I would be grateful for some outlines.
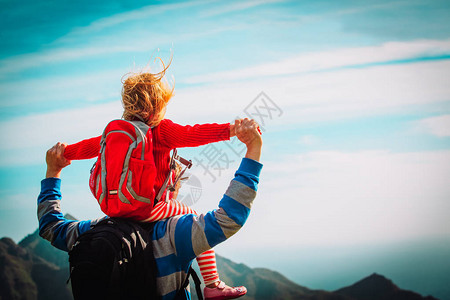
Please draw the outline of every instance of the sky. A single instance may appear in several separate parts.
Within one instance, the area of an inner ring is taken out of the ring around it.
[[[450,265],[439,263],[450,258],[450,75],[450,2],[446,1],[185,1],[22,1],[20,7],[12,0],[0,0],[0,113],[0,236],[10,236],[17,242],[37,228],[36,200],[45,171],[45,151],[58,141],[71,143],[100,134],[109,120],[121,118],[122,108],[120,102],[121,79],[127,73],[160,68],[159,57],[166,63],[173,59],[166,77],[175,87],[175,95],[168,107],[166,117],[180,124],[231,122],[237,117],[253,117],[263,128],[263,170],[258,194],[249,219],[242,231],[215,250],[222,255],[255,267],[271,267],[298,283],[312,288],[335,289],[375,272],[388,276],[402,287],[450,299],[450,289],[432,283],[435,277],[450,277]],[[179,153],[195,162],[182,196],[201,212],[215,208],[239,163],[243,147],[235,140],[193,149],[179,149]],[[89,171],[94,161],[74,161],[63,173],[63,210],[82,220],[103,215],[88,188]]]

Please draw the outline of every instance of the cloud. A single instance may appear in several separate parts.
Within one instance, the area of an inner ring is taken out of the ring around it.
[[[140,20],[147,19],[167,11],[180,10],[195,6],[204,5],[212,1],[193,1],[188,3],[181,3],[144,6],[138,9],[117,14],[97,20],[87,26],[77,27],[62,37],[45,46],[42,51],[14,56],[0,61],[0,74],[6,74],[44,65],[76,60],[96,56],[105,55],[109,55],[117,53],[147,51],[160,45],[166,43],[171,42],[171,40],[162,34],[158,35],[153,33],[151,42],[143,38],[135,39],[133,43],[128,41],[130,34],[129,30],[124,33],[118,30],[112,36],[109,31],[105,39],[105,29],[125,24],[128,27]],[[91,45],[90,43],[93,35],[101,31],[101,36],[96,35]],[[144,31],[143,28],[138,31]]]
[[[0,122],[0,138],[9,142],[0,144],[0,167],[6,167],[11,166],[35,164],[41,161],[44,152],[58,141],[70,143],[76,142],[82,139],[100,135],[107,123],[111,120],[120,118],[122,110],[119,100],[118,102],[104,104],[78,109],[73,109],[41,114],[31,115]]]
[[[263,1],[243,1],[231,3],[227,2],[226,5],[218,8],[208,9],[204,10],[200,15],[202,17],[207,18],[216,17],[225,14],[241,11],[263,5],[286,2],[287,1],[277,0],[267,0]]]
[[[13,73],[32,68],[48,64],[55,64],[67,61],[71,61],[84,58],[115,53],[130,52],[136,50],[134,46],[123,44],[125,45],[111,46],[79,47],[73,48],[61,48],[51,49],[40,52],[20,55],[5,59],[0,61],[0,74],[5,76],[9,73]]]
[[[46,49],[38,52],[19,55],[0,60],[0,78],[7,78],[12,74],[21,72],[28,69],[36,68],[48,65],[54,66],[59,64],[80,61],[87,61],[93,58],[102,56],[111,58],[115,55],[120,55],[126,53],[133,53],[133,57],[138,54],[143,53],[148,53],[148,58],[153,58],[156,56],[170,56],[173,50],[171,48],[160,50],[159,47],[163,47],[192,40],[204,38],[213,35],[232,30],[237,30],[238,26],[225,26],[221,27],[216,27],[198,32],[183,33],[183,35],[166,35],[150,32],[144,28],[133,29],[134,35],[125,34],[125,35],[118,34],[113,36],[105,35],[94,38],[89,44],[89,38],[82,38],[76,41],[77,46],[73,47],[56,45],[52,48]],[[129,61],[130,57],[123,57],[124,61]]]
[[[416,127],[424,131],[436,136],[441,137],[450,137],[450,115],[443,115],[441,116],[437,116],[424,119],[420,120],[421,121],[416,122]]]
[[[415,2],[413,1],[389,1],[386,3],[378,3],[369,5],[365,2],[363,6],[347,8],[345,9],[334,11],[320,15],[324,18],[327,18],[331,16],[339,16],[353,14],[358,14],[370,11],[379,10],[384,10],[401,9],[402,6],[409,6]]]
[[[299,143],[305,145],[305,146],[309,146],[318,145],[316,144],[320,143],[320,139],[316,136],[312,135],[305,135],[300,138]]]
[[[119,99],[121,86],[121,77],[130,70],[124,69],[111,69],[106,71],[85,73],[74,75],[69,72],[62,75],[54,75],[46,77],[12,81],[0,83],[0,89],[2,97],[0,101],[0,107],[3,109],[9,109],[12,107],[16,109],[22,109],[25,105],[29,111],[34,109],[37,104],[43,107],[49,107],[48,103],[55,103],[60,108],[62,103],[66,103],[67,107],[79,107],[81,104],[89,106],[96,101],[102,101],[114,99]],[[13,101],[4,101],[7,99],[13,99]]]
[[[385,11],[402,9],[409,6],[414,5],[414,1],[389,1],[384,3],[377,1],[376,4],[369,4],[368,2],[354,3],[347,7],[342,3],[330,6],[330,3],[326,2],[322,3],[318,3],[318,7],[321,7],[322,11],[319,13],[308,13],[308,9],[304,9],[305,13],[302,14],[302,7],[296,11],[292,10],[281,16],[279,14],[272,17],[277,20],[274,23],[289,26],[297,26],[299,23],[303,25],[310,23],[323,23],[333,19],[337,19],[341,21],[340,17],[344,17],[354,15],[358,15],[366,13],[373,13],[373,11],[387,10]],[[290,15],[288,14],[294,12],[294,14]]]
[[[250,104],[262,90],[285,112],[280,118],[273,118],[271,124],[275,127],[306,124],[317,122],[330,122],[341,120],[399,112],[404,113],[414,111],[422,113],[436,104],[449,101],[450,89],[450,79],[448,72],[450,65],[450,61],[445,61],[422,62],[411,64],[374,66],[369,68],[355,69],[343,69],[327,72],[320,72],[280,77],[263,78],[229,82],[219,81],[178,91],[169,111],[178,116],[202,120],[213,118],[217,115],[244,115],[243,111],[246,106]]]
[[[158,51],[160,47],[169,47],[175,43],[182,43],[190,40],[218,34],[225,31],[234,30],[238,27],[233,25],[223,26],[213,26],[206,29],[186,31],[185,18],[187,21],[189,15],[185,13],[184,19],[173,23],[174,32],[164,33],[159,30],[149,30],[149,26],[153,28],[158,21],[155,16],[159,17],[165,12],[182,11],[192,7],[200,7],[217,1],[205,0],[207,1],[194,1],[182,3],[155,5],[150,5],[134,10],[99,19],[84,27],[76,27],[65,35],[42,48],[39,52],[21,54],[0,60],[0,76],[5,78],[12,73],[17,73],[28,69],[80,60],[88,60],[94,57],[119,55],[125,53],[134,53],[134,55],[141,53]],[[114,29],[114,35],[109,31],[110,27]]]
[[[274,77],[283,75],[302,74],[322,71],[334,71],[340,68],[370,67],[375,64],[385,64],[398,62],[402,60],[417,59],[450,54],[450,40],[420,40],[409,42],[388,42],[379,46],[361,47],[338,49],[332,51],[308,53],[301,54],[287,59],[276,62],[266,63],[250,67],[228,71],[194,76],[186,80],[186,83],[200,83],[213,82],[236,81],[246,80],[255,78]]]
[[[102,18],[93,22],[87,26],[77,28],[70,33],[70,35],[81,35],[88,34],[94,32],[103,30],[107,28],[112,27],[129,22],[134,22],[138,20],[147,19],[152,16],[159,15],[169,11],[178,10],[184,10],[191,7],[207,5],[208,3],[212,3],[217,1],[205,0],[195,1],[183,2],[168,4],[148,5],[134,10],[116,14],[108,17]]]
[[[280,157],[276,160],[265,161],[258,194],[251,216],[245,230],[238,236],[235,242],[261,246],[267,239],[278,246],[325,245],[373,244],[429,237],[450,236],[450,222],[448,218],[450,190],[448,183],[450,176],[450,151],[394,153],[373,150],[375,151],[347,152],[328,151],[310,152],[290,156]]]

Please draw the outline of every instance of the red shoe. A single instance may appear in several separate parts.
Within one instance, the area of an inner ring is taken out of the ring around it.
[[[204,296],[205,300],[218,300],[233,299],[238,298],[246,294],[247,290],[244,286],[234,287],[227,286],[223,281],[220,281],[219,285],[218,286],[214,288],[210,288],[206,287],[204,289]]]

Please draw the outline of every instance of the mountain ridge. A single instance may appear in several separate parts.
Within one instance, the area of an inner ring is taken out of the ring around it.
[[[5,237],[0,239],[0,299],[5,300],[27,299],[57,300],[73,300],[70,285],[66,284],[69,274],[68,256],[66,252],[61,251],[52,246],[49,242],[41,238],[37,230],[24,238],[17,245],[12,239]],[[290,280],[280,273],[266,268],[251,268],[242,263],[236,263],[217,254],[217,263],[221,279],[231,285],[245,285],[249,293],[241,299],[245,300],[268,299],[272,300],[281,299],[330,300],[370,300],[381,299],[392,300],[396,299],[405,300],[437,300],[431,296],[423,297],[417,293],[400,289],[392,281],[381,275],[374,273],[349,286],[334,291],[314,290],[300,285]],[[196,299],[195,290],[191,284],[192,297]]]
[[[402,290],[389,279],[388,279],[382,275],[375,273],[357,282],[350,286],[345,287],[334,291],[334,293],[351,297],[363,300],[371,300],[384,299],[388,300],[401,299],[421,299],[432,300],[437,298],[430,296],[423,297],[419,294],[411,291]]]

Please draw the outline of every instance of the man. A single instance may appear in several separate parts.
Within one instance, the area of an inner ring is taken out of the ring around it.
[[[259,161],[262,147],[262,140],[257,123],[253,120],[245,119],[235,121],[236,137],[247,146],[247,151],[226,192],[219,204],[219,208],[198,216],[192,214],[173,217],[156,222],[150,234],[156,263],[157,274],[156,283],[157,293],[164,299],[173,299],[185,281],[192,261],[195,257],[229,238],[243,226],[249,214],[252,203],[256,195],[257,186],[262,165]],[[46,156],[47,168],[46,178],[41,183],[41,192],[38,198],[38,208],[39,232],[42,237],[48,240],[56,247],[65,251],[70,251],[78,237],[90,229],[102,219],[83,221],[72,221],[64,218],[60,208],[61,195],[60,188],[61,183],[60,176],[62,169],[71,163],[63,157],[65,145],[59,143],[48,151]],[[190,299],[190,294],[187,288],[182,295],[182,299]]]

